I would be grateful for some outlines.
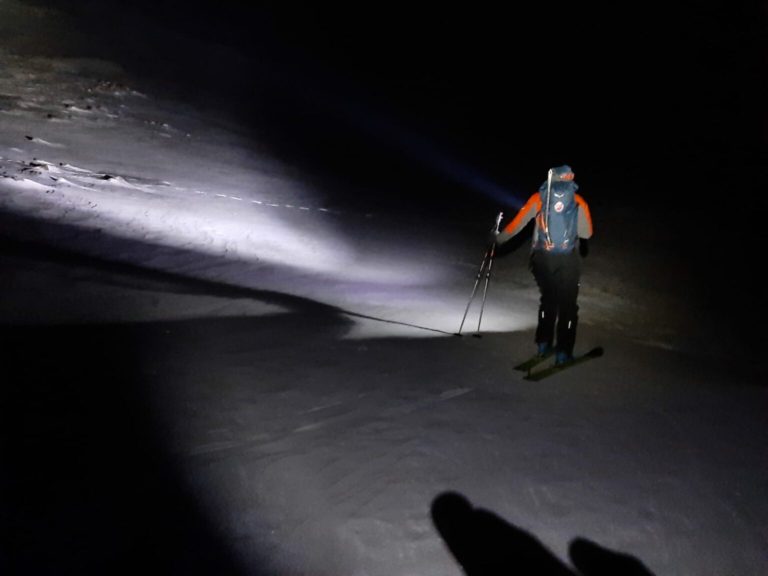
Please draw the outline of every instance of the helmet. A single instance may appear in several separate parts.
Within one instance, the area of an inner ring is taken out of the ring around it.
[[[575,175],[572,169],[569,165],[565,164],[554,168],[552,168],[553,178],[552,176],[553,181],[572,180]]]

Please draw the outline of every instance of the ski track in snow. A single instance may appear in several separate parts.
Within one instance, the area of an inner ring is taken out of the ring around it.
[[[2,178],[11,179],[10,185],[15,186],[17,181],[28,185],[37,184],[37,190],[53,191],[70,187],[88,191],[101,191],[101,187],[112,186],[125,192],[136,192],[153,195],[170,195],[169,190],[192,196],[205,197],[236,202],[245,202],[267,208],[277,208],[302,211],[314,211],[326,214],[344,215],[345,211],[323,207],[315,207],[274,202],[264,199],[244,198],[240,196],[202,190],[185,188],[166,181],[152,182],[136,177],[96,172],[66,164],[57,164],[37,158],[28,162],[8,159],[0,157],[0,170],[2,170]],[[39,138],[32,141],[37,143]],[[372,215],[366,214],[366,218]]]

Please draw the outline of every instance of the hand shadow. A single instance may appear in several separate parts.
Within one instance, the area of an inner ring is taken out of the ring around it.
[[[447,492],[438,496],[433,502],[431,511],[434,524],[451,552],[468,576],[608,576],[654,576],[638,559],[628,555],[614,552],[579,537],[570,544],[569,553],[571,560],[578,571],[574,571],[555,556],[533,535],[505,521],[490,511],[474,507],[463,495],[453,492]]]

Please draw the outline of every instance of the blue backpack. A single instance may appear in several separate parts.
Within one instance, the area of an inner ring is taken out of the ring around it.
[[[542,203],[541,212],[536,216],[537,226],[537,233],[534,239],[533,249],[556,253],[569,253],[578,245],[578,205],[575,199],[575,195],[578,185],[572,181],[553,181],[543,183],[539,190]]]

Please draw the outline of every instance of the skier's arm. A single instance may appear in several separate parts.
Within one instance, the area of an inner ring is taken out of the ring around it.
[[[580,195],[576,194],[575,199],[579,207],[578,214],[578,219],[577,226],[578,236],[583,239],[590,239],[593,233],[593,226],[590,211],[587,203]]]
[[[536,191],[528,200],[525,205],[521,208],[513,219],[504,227],[503,231],[498,234],[497,239],[498,244],[504,243],[519,233],[526,225],[529,221],[533,219],[541,207],[541,201],[540,194]]]

